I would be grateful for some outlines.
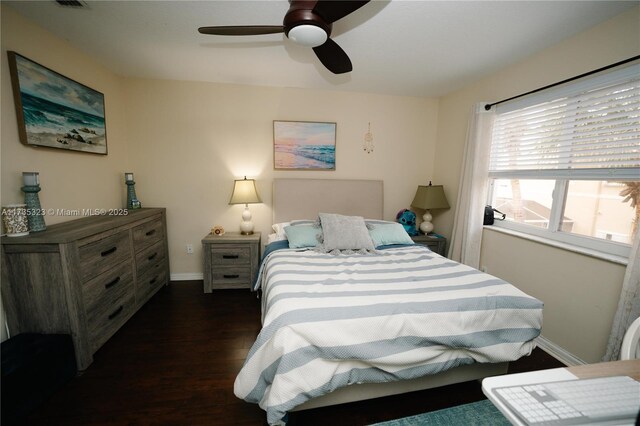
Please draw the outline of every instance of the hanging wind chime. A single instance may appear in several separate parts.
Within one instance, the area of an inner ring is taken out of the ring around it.
[[[374,148],[373,140],[373,136],[371,132],[370,125],[370,121],[368,124],[368,131],[365,133],[364,138],[363,150],[368,154],[373,152]]]

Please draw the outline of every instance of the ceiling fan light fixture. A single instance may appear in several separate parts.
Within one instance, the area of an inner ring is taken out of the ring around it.
[[[293,27],[288,33],[287,37],[297,43],[309,47],[316,47],[325,43],[328,37],[328,36],[325,30],[318,26],[309,24],[304,24]]]

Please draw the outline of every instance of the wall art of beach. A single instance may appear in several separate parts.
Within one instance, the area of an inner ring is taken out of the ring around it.
[[[274,169],[281,169],[335,170],[335,135],[336,123],[281,122],[275,121],[274,126]]]
[[[104,113],[104,98],[102,94],[43,67],[23,57],[16,55],[16,61],[19,79],[22,112],[28,144],[60,148],[94,153],[107,154],[105,118]]]

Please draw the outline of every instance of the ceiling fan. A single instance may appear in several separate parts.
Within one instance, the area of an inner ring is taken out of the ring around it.
[[[289,0],[290,7],[284,17],[282,25],[228,26],[215,26],[201,27],[197,30],[202,34],[236,36],[282,33],[295,42],[304,46],[312,47],[317,57],[326,68],[335,74],[346,73],[352,71],[352,64],[348,56],[340,46],[330,38],[333,23],[365,5],[370,0],[362,1],[346,1],[324,0],[311,1],[303,0]]]

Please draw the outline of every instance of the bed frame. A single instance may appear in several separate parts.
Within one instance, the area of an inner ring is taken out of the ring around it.
[[[362,216],[369,219],[383,219],[384,209],[383,182],[379,180],[311,179],[274,179],[272,196],[273,200],[273,224],[299,219],[316,219],[320,212]],[[508,363],[488,363],[461,366],[438,374],[416,379],[394,382],[366,384],[355,384],[311,400],[297,407],[293,411],[303,410],[428,389],[507,373]]]
[[[379,180],[309,179],[274,179],[272,195],[273,217],[273,223],[279,223],[299,219],[316,219],[319,212],[359,216],[371,219],[382,219],[384,206],[383,195],[383,182]]]

